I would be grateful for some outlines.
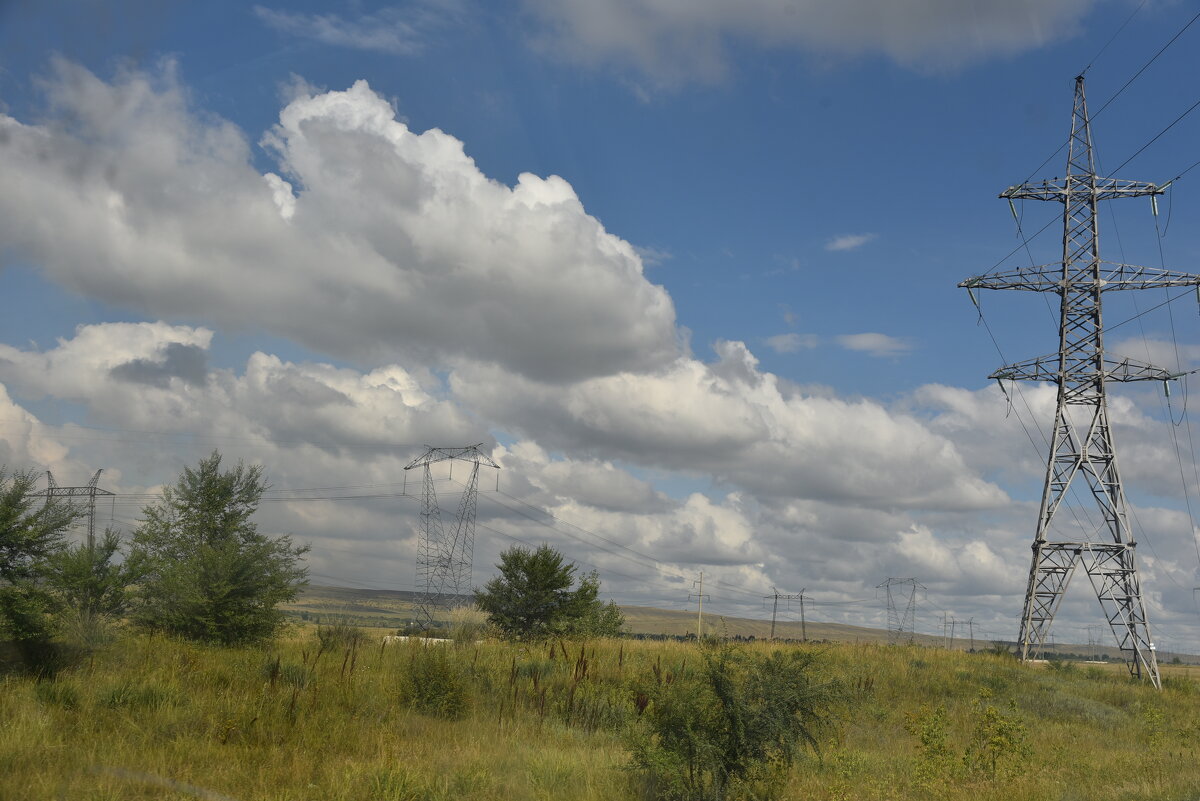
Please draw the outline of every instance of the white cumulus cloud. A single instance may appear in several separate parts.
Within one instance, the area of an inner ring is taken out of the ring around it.
[[[418,135],[396,119],[394,108],[361,81],[345,91],[301,95],[289,103],[264,141],[279,160],[282,177],[255,169],[245,135],[227,122],[192,110],[170,66],[155,74],[129,72],[108,83],[77,66],[59,60],[47,84],[51,121],[33,125],[0,114],[0,237],[6,242],[4,256],[37,262],[52,279],[74,290],[159,317],[186,315],[241,329],[263,329],[335,356],[380,362],[406,357],[434,366],[479,359],[544,379],[565,380],[666,364],[679,353],[673,306],[667,292],[644,279],[642,260],[630,244],[609,233],[586,211],[567,180],[524,173],[511,188],[482,174],[456,138],[435,129]]]

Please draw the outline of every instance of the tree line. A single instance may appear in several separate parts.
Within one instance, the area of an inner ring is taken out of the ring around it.
[[[227,646],[265,641],[277,635],[286,620],[279,605],[295,599],[307,582],[306,545],[296,545],[289,536],[269,536],[261,533],[253,519],[267,485],[262,466],[242,464],[224,470],[220,453],[215,451],[194,467],[185,467],[175,483],[164,488],[160,499],[145,506],[124,550],[118,532],[108,529],[93,543],[69,543],[68,531],[88,514],[87,509],[61,498],[36,496],[37,472],[0,470],[0,638],[29,650],[65,634],[87,645],[102,638],[112,622],[124,619],[146,630]],[[615,603],[599,601],[600,582],[595,571],[577,577],[575,565],[545,544],[531,551],[516,546],[502,553],[496,576],[476,592],[475,599],[497,635],[514,638],[616,635],[625,621]]]
[[[86,643],[96,638],[113,620],[124,618],[144,628],[190,639],[232,645],[258,641],[275,636],[285,620],[278,604],[294,599],[307,580],[303,557],[309,548],[295,545],[289,536],[264,536],[252,519],[267,485],[261,467],[239,464],[223,470],[221,455],[215,451],[195,467],[185,467],[175,484],[164,488],[161,499],[145,506],[123,555],[119,534],[109,528],[95,543],[69,544],[66,535],[75,522],[87,515],[87,509],[60,498],[35,497],[36,472],[0,470],[0,636],[21,646],[37,646],[66,631]]]

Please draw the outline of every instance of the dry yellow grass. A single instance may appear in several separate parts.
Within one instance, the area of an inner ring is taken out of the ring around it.
[[[236,799],[240,801],[402,801],[464,799],[616,801],[641,797],[637,776],[628,771],[623,731],[638,724],[634,700],[638,683],[653,680],[654,665],[677,672],[697,669],[704,659],[695,644],[622,641],[525,645],[490,641],[477,646],[439,645],[462,681],[465,718],[448,721],[420,713],[402,696],[402,679],[422,646],[379,647],[379,631],[356,653],[339,648],[317,656],[313,631],[296,627],[287,639],[264,649],[223,649],[130,635],[49,681],[9,674],[0,683],[0,799]],[[783,798],[842,799],[1147,799],[1200,797],[1200,693],[1194,680],[1172,674],[1162,694],[1105,668],[1032,668],[992,655],[870,644],[816,644],[825,678],[842,682],[844,700],[833,712],[821,754],[803,757],[783,791]],[[949,742],[959,762],[980,718],[981,689],[1026,730],[1032,749],[1001,782],[951,766],[919,781],[920,751],[905,722],[940,704],[946,708]],[[587,662],[586,676],[576,681],[581,647]]]

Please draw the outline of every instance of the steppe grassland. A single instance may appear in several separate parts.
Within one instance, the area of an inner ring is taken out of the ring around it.
[[[294,629],[287,638],[264,649],[222,649],[130,634],[49,680],[9,674],[0,682],[0,799],[239,799],[336,801],[446,799],[638,799],[646,786],[629,766],[628,736],[638,725],[638,688],[696,674],[705,662],[696,644],[615,640],[527,645],[494,641],[426,646],[410,643],[381,647],[377,632],[360,644],[338,643],[321,650],[313,630]],[[875,645],[826,644],[803,646],[754,643],[747,649],[806,648],[817,651],[820,677],[839,686],[839,701],[830,708],[819,751],[802,757],[778,793],[781,798],[852,799],[1179,799],[1200,797],[1200,689],[1192,678],[1169,675],[1162,693],[1115,672],[1087,667],[1051,669],[1022,666],[1006,656]],[[989,705],[1015,726],[1016,744],[1001,749],[995,771],[966,769]],[[430,664],[455,678],[429,698],[414,691],[413,670]],[[921,744],[921,731],[941,726],[946,753],[932,756]]]

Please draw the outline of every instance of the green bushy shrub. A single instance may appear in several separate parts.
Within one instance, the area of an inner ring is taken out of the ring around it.
[[[409,646],[409,658],[400,678],[400,697],[405,704],[422,713],[448,719],[461,719],[468,712],[470,699],[465,678],[445,648],[439,645],[426,646],[419,643],[414,643]]]
[[[817,678],[811,653],[794,651],[755,655],[722,645],[706,653],[702,671],[665,681],[657,670],[658,682],[646,688],[643,724],[632,736],[633,763],[644,772],[652,796],[673,801],[718,801],[733,797],[755,797],[763,791],[770,792],[784,781],[798,752],[805,747],[815,748],[826,711],[836,696],[835,688]]]

